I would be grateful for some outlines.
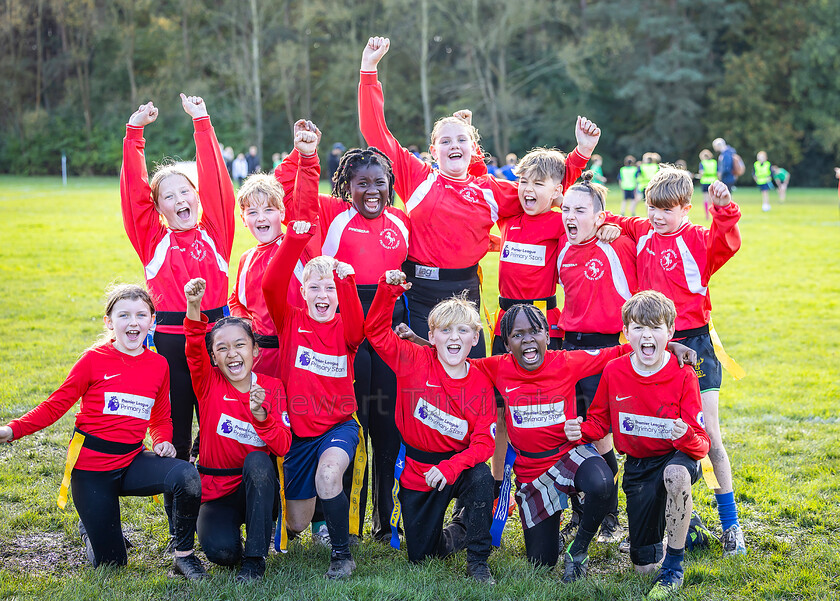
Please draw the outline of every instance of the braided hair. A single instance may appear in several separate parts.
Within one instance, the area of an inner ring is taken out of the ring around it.
[[[514,305],[504,313],[500,323],[500,335],[505,344],[507,344],[512,331],[514,322],[520,313],[524,313],[531,327],[537,331],[544,330],[548,336],[550,330],[549,325],[543,312],[534,305],[522,303]]]
[[[594,171],[588,170],[581,175],[581,180],[570,187],[567,192],[577,191],[589,194],[592,202],[595,213],[605,210],[606,197],[608,189],[602,185],[592,181],[594,176]]]
[[[359,168],[376,165],[382,168],[388,178],[389,183],[388,206],[393,205],[394,199],[394,186],[395,178],[393,173],[391,160],[377,148],[372,147],[366,149],[356,148],[348,150],[342,157],[332,179],[333,183],[332,194],[335,198],[340,198],[346,202],[352,202],[350,191],[350,182]]]

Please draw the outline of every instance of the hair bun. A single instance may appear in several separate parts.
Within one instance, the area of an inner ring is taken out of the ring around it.
[[[586,170],[588,171],[584,171],[581,175],[581,179],[582,179],[584,183],[589,183],[593,180],[594,176],[594,172],[591,170]]]

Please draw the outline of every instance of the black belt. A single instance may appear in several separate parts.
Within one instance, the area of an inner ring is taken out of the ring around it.
[[[499,306],[502,310],[507,311],[513,306],[517,304],[528,304],[533,305],[539,302],[545,302],[547,311],[557,308],[557,300],[556,296],[534,299],[512,299],[499,296]]]
[[[186,316],[186,312],[164,311],[157,311],[155,314],[155,321],[156,325],[173,326],[181,326]],[[203,311],[202,312],[208,319],[209,323],[213,323],[219,320],[225,316],[226,306]]]
[[[370,306],[372,303],[376,293],[378,286],[374,284],[372,285],[361,285],[357,284],[356,286],[358,295],[361,302],[364,306]]]
[[[619,334],[586,333],[576,332],[570,332],[566,331],[564,336],[564,340],[569,343],[579,346],[589,346],[601,348],[616,346],[619,344]]]
[[[420,450],[413,447],[403,441],[406,451],[406,457],[418,462],[431,465],[436,465],[443,461],[447,460],[453,457],[458,451],[433,452]]]
[[[82,434],[85,438],[82,446],[92,451],[112,455],[126,455],[144,447],[142,440],[135,443],[124,443],[106,440],[84,432],[78,428],[74,428],[75,432]]]
[[[675,331],[673,338],[674,340],[687,338],[691,337],[704,335],[709,333],[709,328],[708,324],[697,328],[685,330],[679,330]]]
[[[238,476],[243,474],[243,468],[209,468],[196,464],[196,469],[200,474],[214,476]]]
[[[401,268],[409,280],[456,281],[467,280],[477,275],[478,264],[469,267],[456,269],[449,269],[423,265],[406,259]]]
[[[517,454],[527,458],[534,459],[541,459],[551,457],[559,453],[560,449],[559,447],[556,447],[547,451],[534,453],[521,450],[516,450]]]
[[[255,335],[257,343],[260,348],[279,348],[279,340],[277,336],[261,335]]]

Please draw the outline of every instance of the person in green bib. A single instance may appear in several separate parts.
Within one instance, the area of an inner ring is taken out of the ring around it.
[[[710,184],[717,179],[717,162],[711,150],[707,149],[703,149],[699,154],[700,161],[699,166],[699,170],[700,182],[703,195],[703,203],[706,220],[710,220],[710,207],[711,205],[708,191]]]
[[[624,193],[622,202],[620,208],[620,214],[624,217],[628,201],[631,203],[631,214],[632,214],[638,201],[637,191],[640,169],[636,162],[636,158],[632,155],[628,155],[624,158],[623,165],[619,171],[618,179],[620,187]]]
[[[786,195],[786,191],[790,180],[790,173],[785,169],[775,165],[771,165],[771,171],[773,183],[775,184],[780,202],[784,203]]]
[[[767,158],[767,153],[764,151],[759,151],[756,156],[756,160],[754,163],[753,178],[761,191],[762,199],[762,210],[765,212],[772,210],[769,199],[769,190],[773,187],[771,169],[771,165]]]
[[[642,163],[639,168],[638,185],[638,189],[640,193],[641,200],[645,200],[645,188],[659,169],[659,164],[661,157],[658,153],[652,152],[643,154]],[[635,208],[635,203],[631,208],[630,214],[634,216]]]

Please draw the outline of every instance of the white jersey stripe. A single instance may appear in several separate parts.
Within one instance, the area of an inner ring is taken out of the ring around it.
[[[213,240],[209,235],[202,227],[198,227],[198,231],[203,239],[208,245],[214,254],[218,268],[222,272],[226,275],[228,275],[228,263],[219,253]]]
[[[491,212],[491,218],[494,223],[498,221],[499,215],[498,204],[495,199],[493,192],[491,189],[482,188],[472,181],[469,186],[481,192]]]
[[[557,265],[557,269],[558,275],[561,271],[562,262],[565,256],[571,245],[572,244],[567,241],[563,248],[560,252],[558,258]],[[561,287],[565,288],[562,279],[558,278],[558,282],[561,286]]]
[[[335,257],[341,241],[341,237],[345,229],[349,223],[358,213],[356,209],[352,207],[336,216],[330,225],[322,245],[322,254],[331,257]]]
[[[166,256],[170,246],[171,230],[168,230],[155,249],[152,259],[145,267],[145,275],[147,280],[151,280],[154,279],[165,262]]]
[[[431,187],[435,182],[437,178],[437,171],[432,170],[429,175],[413,192],[406,203],[406,212],[410,215],[411,211],[418,206],[421,201],[426,197]]]
[[[628,283],[619,258],[617,254],[610,244],[599,241],[595,243],[604,253],[610,265],[613,284],[616,291],[623,299],[627,300],[631,298],[631,294]]]
[[[681,235],[676,238],[676,243],[682,257],[684,274],[688,288],[692,293],[697,294],[705,295],[707,291],[707,287],[703,286],[701,282],[701,275],[699,267],[696,262]]]
[[[384,216],[394,224],[399,230],[402,234],[405,241],[407,248],[409,241],[409,232],[404,222],[394,215],[387,212],[383,212]]]
[[[239,293],[238,296],[239,301],[244,307],[248,307],[246,294],[247,288],[247,277],[251,262],[257,248],[255,247],[246,252],[245,259],[240,274],[239,280],[237,285]]]
[[[655,232],[651,229],[650,231],[639,239],[637,243],[636,253],[639,255],[649,240],[651,239]]]

